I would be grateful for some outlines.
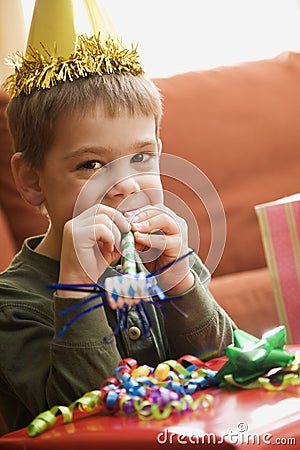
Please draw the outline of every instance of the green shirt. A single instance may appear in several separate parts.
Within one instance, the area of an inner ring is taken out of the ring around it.
[[[0,409],[10,431],[27,425],[38,413],[47,409],[54,405],[68,405],[84,393],[100,387],[103,380],[112,375],[120,360],[127,356],[137,360],[139,365],[146,364],[153,366],[166,359],[177,359],[184,354],[203,355],[213,351],[215,356],[222,354],[224,347],[233,342],[233,323],[225,312],[213,298],[208,289],[210,275],[197,256],[192,268],[195,279],[194,286],[172,305],[171,302],[160,303],[162,307],[143,302],[151,321],[151,328],[149,336],[136,339],[139,333],[132,333],[132,326],[137,331],[142,330],[142,321],[135,308],[130,308],[128,318],[128,327],[119,331],[111,343],[105,343],[104,338],[111,335],[116,326],[118,313],[107,307],[101,307],[82,317],[66,330],[60,339],[56,334],[66,323],[87,306],[63,316],[59,316],[58,312],[66,309],[83,299],[58,297],[44,286],[57,282],[59,273],[59,262],[37,253],[33,250],[40,242],[41,236],[26,240],[21,251],[15,258],[9,268],[0,275]],[[88,307],[99,304],[100,298],[88,303]],[[105,276],[109,275],[110,268],[105,272]]]

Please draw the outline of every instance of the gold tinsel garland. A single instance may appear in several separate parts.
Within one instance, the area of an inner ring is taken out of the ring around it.
[[[3,86],[7,93],[12,97],[16,97],[22,93],[29,94],[35,89],[48,89],[60,82],[86,77],[90,74],[114,74],[129,73],[135,75],[142,75],[144,72],[138,60],[138,56],[136,47],[132,46],[131,50],[128,49],[119,42],[110,37],[104,39],[100,39],[100,35],[88,37],[85,35],[79,35],[77,39],[74,52],[67,58],[60,57],[51,55],[44,47],[46,56],[43,55],[36,49],[31,48],[29,52],[24,56],[18,53],[7,59],[8,64],[15,68],[15,73],[9,76],[5,81]]]

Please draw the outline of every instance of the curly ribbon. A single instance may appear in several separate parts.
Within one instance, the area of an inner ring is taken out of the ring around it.
[[[100,389],[89,392],[73,402],[69,407],[63,406],[55,406],[37,416],[28,426],[28,434],[33,437],[42,433],[56,422],[58,415],[63,415],[63,423],[70,423],[73,419],[73,413],[76,408],[85,413],[100,411],[105,414],[114,414],[120,412],[126,415],[136,415],[140,420],[162,419],[167,418],[170,414],[200,408],[206,409],[212,406],[214,398],[211,394],[202,395],[195,399],[191,395],[194,391],[219,383],[213,378],[217,371],[212,371],[205,363],[190,355],[186,355],[179,360],[169,360],[159,364],[155,369],[146,365],[138,366],[137,361],[131,358],[126,358],[119,363],[114,375],[106,379],[102,384]],[[180,362],[194,362],[185,367]]]
[[[127,395],[120,400],[120,408],[122,412],[135,411],[139,419],[144,420],[151,420],[153,419],[160,420],[168,418],[173,412],[179,413],[187,410],[191,410],[193,411],[200,407],[206,409],[212,406],[214,399],[212,395],[208,394],[197,397],[196,401],[189,395],[185,395],[184,397],[172,400],[171,396],[166,403],[162,405],[159,403],[154,403],[151,401],[138,398],[133,399]]]
[[[43,412],[38,415],[28,426],[28,432],[29,436],[33,437],[38,435],[44,432],[49,426],[53,425],[56,421],[56,417],[58,413],[62,414],[65,424],[72,422],[72,411],[70,407],[62,406],[54,406],[48,411]]]
[[[286,330],[284,326],[279,326],[266,333],[259,339],[241,330],[234,330],[234,343],[225,348],[225,353],[228,358],[228,360],[216,375],[216,379],[235,386],[248,388],[255,387],[262,385],[267,389],[267,383],[255,381],[254,386],[250,384],[244,385],[250,382],[265,374],[271,369],[278,367],[285,367],[290,365],[294,360],[294,356],[285,350],[284,346],[286,342]]]
[[[126,415],[136,415],[140,420],[165,419],[171,414],[199,408],[208,409],[213,403],[214,399],[211,394],[205,394],[194,399],[191,394],[198,390],[213,386],[231,385],[243,389],[263,388],[270,391],[280,391],[289,386],[300,385],[300,354],[292,355],[284,349],[286,335],[284,326],[276,328],[265,334],[259,339],[241,330],[234,330],[234,343],[224,349],[228,359],[219,371],[211,370],[212,364],[204,362],[192,355],[185,355],[177,360],[168,360],[158,364],[156,368],[146,365],[138,366],[137,361],[131,358],[121,360],[114,374],[103,382],[100,389],[86,393],[68,407],[64,406],[55,406],[48,411],[40,413],[28,426],[28,432],[30,436],[37,436],[55,423],[58,415],[62,415],[64,423],[70,423],[73,418],[73,412],[76,407],[82,412],[89,412],[100,411],[105,414],[114,414],[120,412]]]
[[[253,389],[262,387],[269,391],[281,391],[285,389],[289,386],[296,385],[300,385],[300,380],[298,374],[287,373],[282,375],[280,384],[276,384],[272,383],[270,379],[266,377],[259,377],[254,381],[246,384],[236,382],[231,374],[224,376],[225,382],[233,386],[244,389]]]
[[[28,426],[28,433],[32,438],[42,433],[50,426],[54,425],[57,419],[57,415],[63,415],[63,424],[71,423],[73,419],[73,411],[77,408],[82,412],[87,412],[85,413],[93,412],[98,409],[99,409],[102,401],[101,395],[101,391],[94,390],[85,394],[67,407],[68,406],[53,406],[50,410],[40,413]]]

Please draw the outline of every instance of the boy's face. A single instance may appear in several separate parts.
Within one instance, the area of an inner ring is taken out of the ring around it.
[[[61,233],[65,222],[72,218],[78,195],[80,200],[77,206],[76,215],[97,203],[101,203],[123,212],[130,211],[149,205],[157,204],[162,202],[162,187],[158,171],[160,147],[160,142],[157,142],[154,117],[139,116],[133,118],[124,114],[114,118],[105,117],[101,107],[97,106],[94,110],[84,115],[76,114],[61,118],[57,124],[56,129],[54,143],[47,153],[43,169],[38,171],[40,180],[40,187],[43,191],[44,203],[55,231]]]

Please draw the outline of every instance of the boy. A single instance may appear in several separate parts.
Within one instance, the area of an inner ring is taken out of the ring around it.
[[[59,316],[59,312],[73,306],[85,298],[83,293],[60,290],[54,293],[44,287],[56,283],[89,283],[109,277],[119,262],[121,234],[130,230],[134,232],[136,247],[145,256],[144,270],[156,270],[188,252],[187,227],[184,221],[163,205],[162,188],[159,175],[161,101],[157,88],[141,73],[93,73],[77,79],[60,81],[50,88],[35,88],[29,93],[22,92],[11,100],[7,111],[8,121],[16,152],[12,159],[12,168],[18,191],[28,203],[46,211],[49,218],[49,228],[45,236],[29,238],[8,269],[0,278],[0,408],[10,430],[25,426],[36,414],[56,404],[68,404],[85,392],[99,387],[104,379],[112,375],[120,359],[130,356],[141,364],[154,365],[168,358],[177,358],[187,353],[199,355],[214,351],[218,354],[233,341],[233,323],[211,296],[207,285],[208,273],[198,258],[185,258],[157,278],[167,296],[182,296],[176,303],[186,314],[186,318],[168,302],[165,315],[151,303],[144,303],[152,325],[146,338],[142,336],[141,318],[133,306],[129,309],[128,328],[118,332],[110,344],[104,342],[105,337],[110,336],[116,325],[118,313],[109,307],[99,308],[81,318],[58,339],[57,334],[66,322],[66,316]],[[148,257],[149,251],[156,252],[156,258]],[[97,305],[97,299],[88,306]]]

